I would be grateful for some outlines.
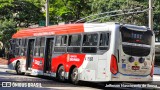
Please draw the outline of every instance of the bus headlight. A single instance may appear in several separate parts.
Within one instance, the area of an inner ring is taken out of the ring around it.
[[[139,62],[142,63],[146,60],[143,58],[139,58]]]
[[[129,62],[134,62],[135,59],[132,57],[130,57],[129,60]]]

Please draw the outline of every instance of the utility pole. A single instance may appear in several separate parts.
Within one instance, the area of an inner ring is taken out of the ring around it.
[[[153,0],[149,0],[149,27],[152,31],[153,29]]]
[[[46,12],[46,26],[50,25],[49,24],[49,0],[46,0],[46,8],[45,6],[46,10],[45,8]]]

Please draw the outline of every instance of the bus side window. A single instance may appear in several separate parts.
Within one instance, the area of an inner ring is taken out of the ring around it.
[[[20,52],[21,50],[20,55],[23,56],[26,54],[26,39],[21,39]]]
[[[60,36],[56,36],[56,40],[54,50],[56,52],[66,52],[67,40],[67,35],[64,35]]]
[[[19,39],[16,39],[16,43],[15,47],[16,45],[15,51],[15,55],[18,56],[19,56],[19,48],[20,50],[19,43]]]
[[[101,33],[100,36],[99,49],[102,50],[108,50],[109,44],[109,40],[110,34],[108,33]]]
[[[10,53],[15,54],[16,52],[15,51],[16,47],[15,49],[16,45],[16,40],[14,39],[13,38],[10,42],[11,49],[10,47],[11,50]]]
[[[79,53],[80,51],[81,38],[81,34],[76,34],[78,35],[69,35],[69,38],[67,51],[70,52]]]
[[[84,37],[83,42],[83,46],[97,46],[98,38],[98,34],[96,33],[92,34],[85,34]]]
[[[41,42],[40,44],[41,46],[45,46],[45,37],[41,37],[40,43]]]
[[[62,35],[61,42],[61,46],[67,46],[67,36],[65,34],[63,37]]]
[[[40,57],[44,57],[44,53],[45,43],[45,37],[41,37],[40,40]]]
[[[83,43],[82,52],[85,53],[96,53],[97,51],[98,35],[97,33],[92,33],[90,34],[84,34]]]
[[[57,35],[56,40],[55,46],[61,46],[61,37],[63,36],[58,36]]]
[[[37,37],[36,40],[35,45],[34,56],[38,56],[36,57],[40,56],[40,44],[41,46],[40,42],[41,44],[40,39],[42,38]]]
[[[29,40],[25,39],[24,50],[25,51],[24,54],[26,57],[27,53],[27,41]]]
[[[44,47],[40,47],[40,57],[44,57]]]

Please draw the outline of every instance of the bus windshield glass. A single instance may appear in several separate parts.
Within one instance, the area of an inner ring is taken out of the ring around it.
[[[145,56],[149,55],[150,51],[150,46],[152,41],[152,37],[153,35],[151,31],[150,30],[144,31],[139,31],[128,29],[124,27],[124,28],[121,29],[122,41],[122,45],[124,53],[129,55],[136,56]]]

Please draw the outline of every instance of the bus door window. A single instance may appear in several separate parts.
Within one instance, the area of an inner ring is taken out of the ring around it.
[[[44,58],[44,54],[45,42],[45,37],[42,37],[40,41],[40,57]]]
[[[39,57],[40,55],[40,42],[41,44],[40,39],[42,38],[38,37],[36,39],[35,46],[34,55],[35,57]]]
[[[51,70],[51,66],[52,54],[53,46],[54,38],[46,38],[47,42],[46,40],[46,45],[45,50],[46,48],[45,53],[45,67],[44,71],[47,72],[45,71],[50,71]]]
[[[20,52],[20,39],[17,39],[16,42],[15,47],[16,45],[16,49],[15,52],[16,56],[19,56]]]
[[[47,43],[49,47],[48,48],[48,59],[51,60],[52,56],[52,52],[53,48],[54,38],[49,38],[48,42]]]
[[[33,57],[34,44],[34,39],[30,39],[28,43],[28,48],[27,61],[27,70],[28,68],[29,66],[31,69]]]
[[[26,54],[26,48],[27,42],[26,44],[27,39],[22,39],[21,50],[21,56],[25,56]]]

